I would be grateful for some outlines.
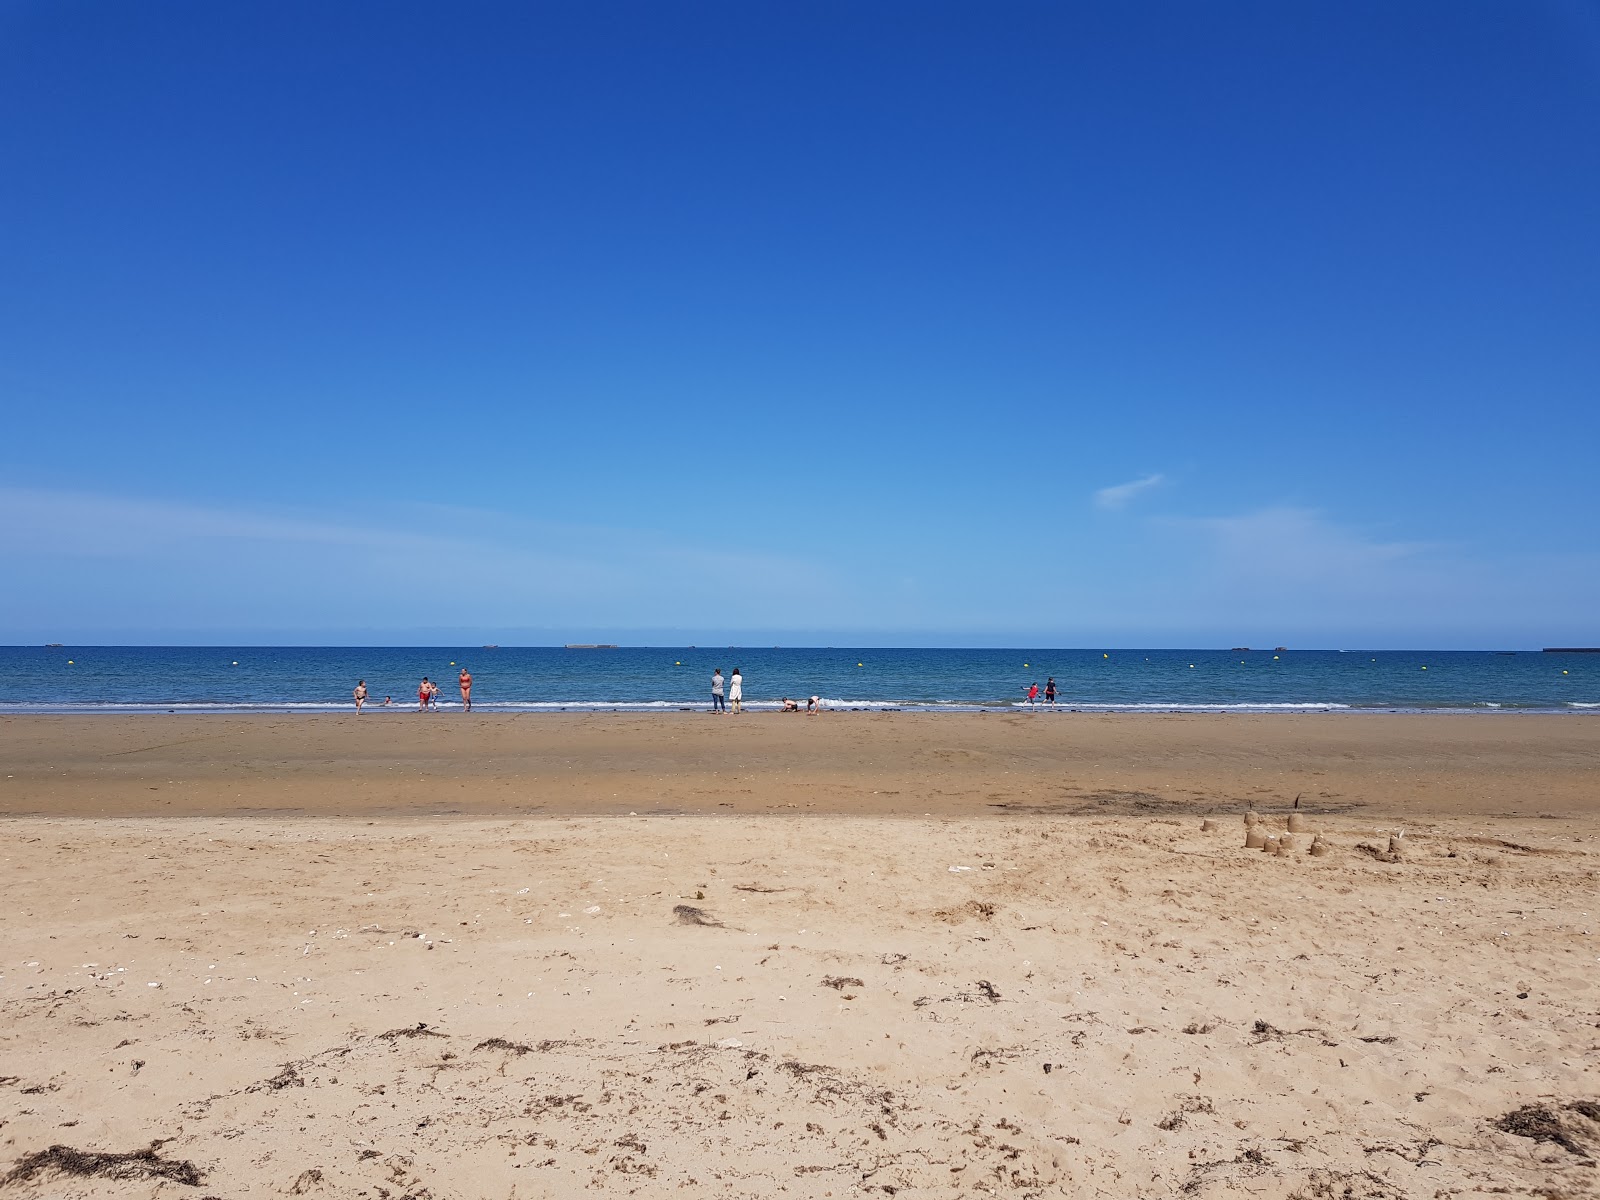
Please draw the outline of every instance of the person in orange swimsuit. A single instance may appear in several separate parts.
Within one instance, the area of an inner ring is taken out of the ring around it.
[[[424,711],[428,708],[433,686],[428,678],[424,677],[419,685],[418,697],[419,699],[419,712]]]
[[[464,710],[470,712],[472,707],[471,700],[472,677],[467,669],[462,667],[459,677],[459,684]]]

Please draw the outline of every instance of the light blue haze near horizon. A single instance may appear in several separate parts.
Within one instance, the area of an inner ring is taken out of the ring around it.
[[[0,643],[504,645],[531,643],[1479,647],[1600,644],[1600,8],[1591,3],[820,4],[0,3],[0,563]]]

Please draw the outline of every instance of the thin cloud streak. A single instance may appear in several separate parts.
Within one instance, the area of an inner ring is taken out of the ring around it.
[[[1155,518],[1148,523],[1176,550],[1170,578],[1196,628],[1226,631],[1245,644],[1280,637],[1362,639],[1372,645],[1505,644],[1518,638],[1561,639],[1594,628],[1593,605],[1600,596],[1600,559],[1591,554],[1527,555],[1492,560],[1464,545],[1433,541],[1387,539],[1333,519],[1316,509],[1277,506],[1225,517]]]
[[[1094,507],[1104,510],[1121,510],[1132,500],[1140,494],[1160,486],[1165,481],[1163,473],[1154,473],[1135,480],[1099,489],[1093,495]]]
[[[398,508],[392,516],[337,519],[315,512],[265,511],[56,490],[0,487],[0,555],[20,580],[0,606],[0,641],[8,628],[153,626],[314,627],[527,626],[574,627],[703,624],[711,613],[732,625],[858,619],[853,593],[824,565],[771,553],[686,543],[646,531],[568,526],[463,510]]]

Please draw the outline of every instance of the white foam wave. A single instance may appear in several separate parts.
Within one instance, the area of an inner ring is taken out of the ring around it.
[[[321,701],[281,701],[249,700],[0,702],[0,713],[77,714],[106,713],[353,713],[353,703],[346,698]],[[1283,702],[1079,701],[1059,700],[1053,710],[1088,712],[1242,712],[1426,711],[1482,712],[1504,709],[1503,702],[1474,701],[1462,707],[1418,708],[1401,704],[1376,705],[1323,701]],[[710,711],[708,699],[698,697],[687,699],[477,701],[473,711],[509,713]],[[1009,699],[994,701],[935,699],[895,700],[824,697],[823,708],[838,711],[1030,712],[1027,702]],[[1541,705],[1511,703],[1515,711],[1600,710],[1600,702],[1567,701]],[[387,706],[369,699],[366,713],[417,713],[414,699],[406,697]],[[779,711],[782,706],[778,699],[745,700],[744,707],[753,712]],[[440,701],[438,709],[457,713],[463,708],[458,700]],[[1030,711],[1051,712],[1051,706],[1038,704]],[[796,696],[795,701],[804,709],[807,696]]]
[[[1318,711],[1350,709],[1352,705],[1336,702],[1310,702],[1288,703],[1257,702],[1212,703],[1148,702],[1107,703],[1093,702],[1077,702],[1058,700],[1056,708],[1099,711],[1267,711],[1275,710]],[[1027,707],[1025,701],[1013,702],[1013,707]]]

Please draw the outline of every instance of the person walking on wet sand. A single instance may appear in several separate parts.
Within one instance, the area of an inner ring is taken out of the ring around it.
[[[353,697],[358,715],[362,712],[363,706],[367,699],[367,689],[364,680],[360,680],[353,691]]]
[[[418,694],[419,704],[418,712],[426,711],[432,696],[433,686],[428,677],[423,677],[419,686]]]
[[[742,713],[742,675],[739,668],[735,667],[731,677],[728,697],[732,713],[737,714]]]
[[[713,713],[721,712],[725,715],[727,711],[724,690],[724,680],[720,668],[715,668],[711,683],[711,689],[713,709]]]
[[[460,672],[459,679],[459,684],[464,711],[470,712],[472,707],[471,700],[472,678],[467,668],[463,667]]]

